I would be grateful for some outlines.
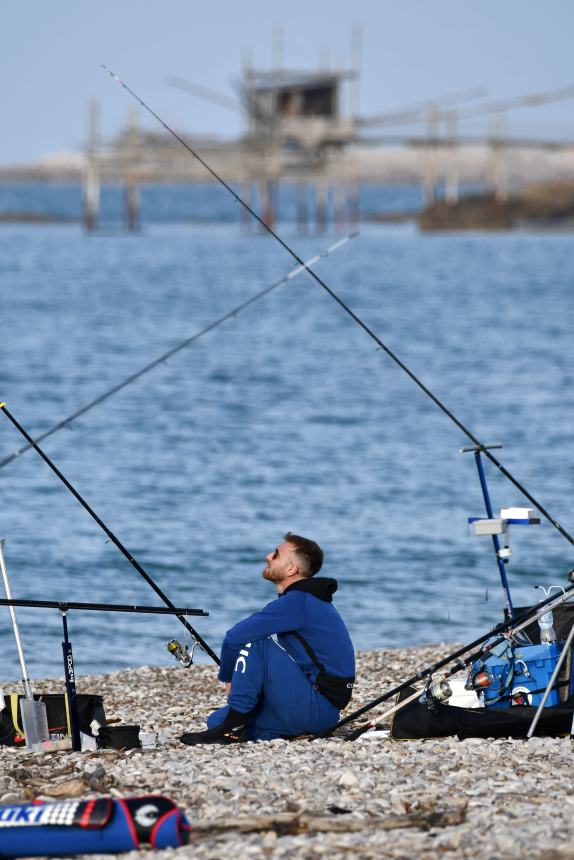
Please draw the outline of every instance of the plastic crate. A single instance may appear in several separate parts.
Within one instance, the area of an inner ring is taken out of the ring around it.
[[[506,657],[491,656],[483,665],[494,675],[494,684],[484,689],[484,704],[486,708],[506,709],[515,704],[538,706],[554,670],[565,642],[554,642],[525,646],[516,646],[513,653],[509,651]],[[561,704],[560,686],[551,691],[546,702],[546,707]],[[513,675],[508,685],[508,679],[513,663]],[[479,664],[475,664],[475,668],[479,668]]]

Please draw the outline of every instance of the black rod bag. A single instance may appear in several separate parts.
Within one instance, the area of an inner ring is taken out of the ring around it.
[[[395,713],[391,727],[391,738],[398,741],[403,740],[426,739],[455,736],[462,740],[466,738],[525,738],[537,708],[530,706],[515,705],[505,710],[478,708],[465,708],[438,703],[432,710],[416,699]],[[543,709],[535,732],[536,736],[557,737],[570,735],[574,710],[574,695],[561,704]],[[402,691],[397,698],[398,703],[416,691],[410,687]]]

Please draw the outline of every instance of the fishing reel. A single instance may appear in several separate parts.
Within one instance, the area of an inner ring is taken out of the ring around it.
[[[465,684],[465,690],[472,691],[479,693],[483,691],[494,683],[494,674],[487,669],[481,668],[475,670],[471,668],[467,677]]]
[[[194,642],[190,651],[185,643],[180,643],[178,640],[174,639],[167,643],[167,649],[173,656],[184,668],[188,668],[192,665],[194,652],[197,643]]]
[[[419,702],[426,705],[431,710],[436,710],[437,705],[445,703],[452,695],[452,689],[449,683],[443,678],[435,678],[430,681],[419,698]]]

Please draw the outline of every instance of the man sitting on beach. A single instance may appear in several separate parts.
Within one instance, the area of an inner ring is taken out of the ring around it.
[[[263,578],[275,584],[278,597],[258,612],[239,622],[227,632],[222,646],[219,679],[227,684],[227,705],[208,716],[208,731],[183,734],[179,740],[190,745],[205,743],[229,743],[239,739],[265,740],[326,731],[338,722],[340,709],[350,702],[355,672],[354,651],[346,626],[332,603],[332,596],[337,589],[337,582],[331,578],[316,577],[323,563],[323,551],[314,541],[288,532],[282,544],[267,555]]]

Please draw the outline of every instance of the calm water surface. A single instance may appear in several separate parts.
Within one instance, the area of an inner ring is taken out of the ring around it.
[[[211,616],[192,622],[216,650],[227,627],[274,596],[260,577],[265,555],[288,529],[315,537],[326,549],[325,574],[339,579],[338,603],[359,649],[469,639],[499,620],[503,601],[490,541],[470,536],[465,518],[484,513],[473,457],[457,452],[468,440],[308,277],[300,276],[45,442],[45,451],[177,605],[203,607]],[[413,226],[365,227],[358,238],[316,267],[319,274],[482,441],[503,443],[499,458],[566,528],[574,533],[572,424],[574,237],[539,233],[422,235]],[[77,225],[0,225],[0,288],[1,292],[0,397],[31,434],[43,430],[291,269],[292,260],[269,237],[239,235],[233,204],[210,191],[192,203],[197,215],[204,202],[212,223],[152,219],[138,236],[111,230],[87,238]],[[0,530],[15,597],[155,604],[158,599],[34,451],[29,452],[0,471]],[[177,621],[162,617],[72,612],[69,621],[78,674],[146,664],[170,664],[165,642],[186,633]],[[545,521],[541,526],[514,530],[509,575],[516,604],[534,599],[534,585],[561,583],[574,562],[573,547]],[[61,674],[61,621],[56,611],[19,610],[21,629],[32,676]],[[0,612],[0,678],[18,678],[19,671],[8,611]],[[518,491],[487,466],[494,507],[526,504]],[[298,237],[287,222],[279,230],[304,258],[329,245],[336,237]],[[0,415],[0,459],[24,441]],[[63,215],[72,206],[60,189]]]

